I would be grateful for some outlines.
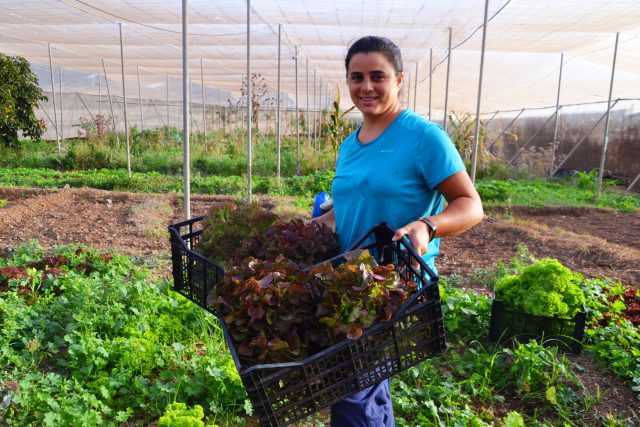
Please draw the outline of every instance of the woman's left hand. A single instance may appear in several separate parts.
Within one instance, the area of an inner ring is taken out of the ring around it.
[[[429,227],[424,223],[420,221],[414,221],[396,230],[392,240],[397,241],[406,235],[409,239],[415,252],[421,256],[427,253],[430,234]]]

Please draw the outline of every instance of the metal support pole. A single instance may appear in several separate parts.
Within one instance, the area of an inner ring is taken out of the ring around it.
[[[451,49],[452,34],[452,30],[453,29],[449,28],[449,34],[447,62],[446,82],[445,93],[444,117],[443,127],[446,133],[447,127],[447,115],[449,84],[450,71]]]
[[[195,121],[191,112],[192,110],[192,98],[193,100],[192,93],[192,82],[189,78],[188,81],[189,101],[189,113],[190,133],[190,137],[192,136],[193,130],[193,125],[195,125]],[[197,131],[197,125],[196,127],[196,133]]]
[[[247,200],[250,204],[252,200],[252,132],[252,108],[251,73],[251,56],[250,45],[251,47],[250,31],[251,27],[250,22],[250,7],[251,1],[247,0],[247,56],[246,60],[247,68],[247,177],[248,195]]]
[[[600,168],[598,177],[596,198],[600,197],[602,189],[602,183],[604,172],[605,163],[607,147],[609,142],[608,137],[609,123],[611,107],[611,102],[614,79],[616,64],[618,46],[619,36],[619,31],[616,35],[612,68],[609,91],[607,112],[606,116],[605,125],[603,145],[600,163]]]
[[[120,147],[120,143],[119,136],[117,130],[114,111],[113,106],[110,90],[108,82],[108,78],[104,61],[102,57],[102,62],[103,70],[105,77],[105,81],[108,94],[110,108],[113,127],[115,134],[117,146],[118,148]]]
[[[500,111],[501,110],[496,110],[489,120],[485,122],[485,129],[488,125],[495,117]]]
[[[122,84],[123,95],[124,113],[124,117],[126,149],[127,165],[127,169],[128,177],[131,178],[131,168],[130,145],[130,137],[128,121],[127,110],[127,103],[125,83],[124,60],[123,48],[122,29],[122,23],[119,21],[120,45],[121,62]]]
[[[60,136],[57,117],[57,111],[55,91],[55,86],[53,70],[52,66],[52,62],[51,47],[49,42],[48,45],[49,57],[50,73],[51,81],[52,101],[54,113],[54,120],[55,124],[54,126],[56,134],[57,148],[57,152],[59,156],[61,153],[61,145]]]
[[[55,129],[56,124],[55,124],[46,110],[40,102],[41,101],[38,101],[38,105],[48,120],[54,127]]]
[[[410,101],[411,81],[411,74],[409,73],[407,77],[407,82],[406,101],[406,108],[409,109],[410,107]]]
[[[491,149],[493,145],[497,142],[497,140],[501,138],[511,126],[525,110],[524,108],[523,108],[502,131],[499,136],[494,139],[487,147],[487,151]],[[498,112],[497,111],[494,115],[495,118],[495,116]]]
[[[298,98],[298,47],[296,44],[295,49],[295,54],[294,58],[295,68],[295,110],[296,132],[296,140],[297,144],[296,159],[296,174],[300,176],[300,136],[299,121]]]
[[[562,76],[563,66],[563,54],[561,54],[560,68],[559,73],[558,87],[557,91],[556,110],[556,115],[554,123],[554,133],[552,143],[550,171],[550,174],[554,169],[555,160],[555,156],[557,145],[558,126],[559,112],[559,103],[560,97]]]
[[[161,120],[163,125],[163,126],[167,126],[167,124],[162,117],[155,103],[152,103],[152,105],[155,110],[157,114],[157,125],[159,128],[159,124]]]
[[[170,125],[170,111],[169,92],[169,77],[167,74],[166,85],[166,92],[167,98],[166,96],[167,102],[167,119],[166,123],[168,128]]]
[[[205,92],[204,79],[203,64],[203,60],[202,57],[200,62],[201,68],[201,85],[202,107],[203,127],[204,141],[206,142],[207,135],[206,118],[206,111]]]
[[[59,107],[60,115],[60,129],[59,127],[60,133],[60,138],[63,143],[64,139],[63,118],[63,104],[62,83],[62,77],[61,68],[59,65],[58,69],[59,73],[59,103],[60,109]]]
[[[433,68],[432,64],[433,60],[433,50],[434,49],[430,48],[429,70],[429,96],[428,115],[428,119],[431,120],[432,106],[432,80]]]
[[[143,110],[142,105],[141,88],[140,79],[139,66],[137,66],[137,77],[139,96],[139,103],[140,115],[141,131],[144,131],[144,125]]]
[[[309,105],[309,61],[308,58],[305,62],[306,70],[306,114],[305,123],[307,127],[307,140],[309,146],[311,143],[310,120],[309,113],[310,112]]]
[[[76,97],[80,100],[88,114],[89,114],[93,122],[94,121],[95,123],[96,119],[95,118],[82,98],[79,93],[76,92]]]
[[[473,183],[475,183],[475,179],[477,167],[477,161],[479,144],[480,130],[480,112],[481,104],[482,86],[483,76],[484,58],[486,43],[487,20],[489,0],[485,0],[484,19],[482,40],[481,55],[479,78],[479,82],[476,115],[476,122],[474,140],[474,145],[471,162],[471,179]]]
[[[541,132],[549,121],[550,120],[555,116],[555,112],[554,112],[534,134],[534,135],[530,137],[524,145],[517,150],[517,151],[507,163],[508,164],[510,165],[515,159],[522,150],[527,147],[530,142]]]
[[[319,100],[318,104],[319,112],[319,119],[317,136],[318,142],[318,149],[320,149],[320,141],[322,137],[322,120],[323,116],[322,99],[322,90],[323,86],[322,81],[320,81],[319,88]]]
[[[101,75],[102,74],[98,73],[98,101],[99,113],[97,114],[101,115]]]
[[[191,219],[190,198],[190,98],[189,75],[188,52],[189,43],[188,36],[188,0],[182,0],[182,80],[183,102],[183,183],[184,213],[185,219]]]
[[[74,123],[75,119],[76,101],[77,96],[77,92],[76,92],[73,98],[71,113],[70,119],[70,123]]]
[[[280,116],[281,112],[281,24],[278,24],[278,46],[277,79],[277,83],[276,128],[276,154],[277,180],[278,184],[280,183],[281,171],[281,134],[280,125],[281,120]]]
[[[221,100],[221,91],[219,87],[218,90],[218,103],[217,107],[218,113],[219,122],[218,131],[221,128],[225,129],[224,128],[223,116],[224,108],[222,107]]]
[[[314,143],[313,144],[315,148],[316,144],[316,122],[317,114],[316,116],[317,108],[316,103],[317,99],[316,82],[316,70],[314,67],[313,74],[313,127],[313,139]]]
[[[627,188],[627,191],[630,191],[633,186],[640,180],[640,174],[638,174],[635,178],[630,184]]]
[[[591,133],[607,115],[606,111],[592,127],[581,139],[572,149],[553,171],[551,175],[553,176],[564,164],[570,157],[581,145],[587,138]],[[616,100],[611,106],[612,109],[616,105],[619,100]]]
[[[414,87],[414,91],[413,108],[414,112],[416,111],[417,107],[417,102],[418,76],[418,72],[419,62],[416,62],[415,67]]]

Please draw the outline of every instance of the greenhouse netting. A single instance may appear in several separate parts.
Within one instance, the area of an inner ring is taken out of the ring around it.
[[[240,103],[243,79],[247,72],[248,38],[250,42],[251,73],[258,73],[267,88],[265,113],[259,118],[269,130],[275,127],[275,101],[280,87],[280,107],[288,112],[283,121],[290,124],[296,108],[308,114],[328,107],[340,93],[342,109],[351,107],[345,82],[344,57],[350,43],[367,34],[386,36],[398,43],[403,53],[405,81],[400,98],[406,107],[445,125],[444,116],[480,113],[491,139],[507,140],[512,119],[523,129],[525,118],[532,132],[519,135],[519,143],[505,151],[508,160],[529,145],[537,146],[576,132],[565,145],[565,156],[583,136],[594,147],[603,143],[604,118],[590,126],[612,107],[616,113],[611,126],[624,132],[624,149],[614,156],[625,160],[610,170],[631,180],[640,172],[638,109],[640,94],[640,6],[636,0],[555,0],[527,1],[508,0],[439,2],[407,0],[353,0],[201,1],[187,2],[188,73],[193,132],[224,126],[222,109],[235,107],[239,123],[243,120]],[[50,96],[38,112],[49,125],[45,138],[76,136],[78,120],[107,110],[118,128],[123,126],[123,104],[129,104],[129,124],[140,127],[181,126],[183,112],[182,3],[177,1],[73,0],[0,0],[0,52],[29,59],[44,91],[57,97],[57,115]],[[584,121],[585,114],[595,117]]]

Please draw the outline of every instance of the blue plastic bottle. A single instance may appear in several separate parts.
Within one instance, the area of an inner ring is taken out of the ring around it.
[[[312,214],[312,218],[316,218],[324,213],[322,209],[321,210],[321,205],[326,202],[331,201],[331,198],[327,192],[321,192],[315,196],[314,203],[313,211]]]

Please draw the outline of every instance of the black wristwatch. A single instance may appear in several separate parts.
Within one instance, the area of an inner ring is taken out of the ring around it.
[[[426,217],[420,217],[416,220],[422,222],[427,225],[430,231],[429,236],[429,242],[431,242],[435,237],[437,229],[436,225],[431,220],[430,218]]]

